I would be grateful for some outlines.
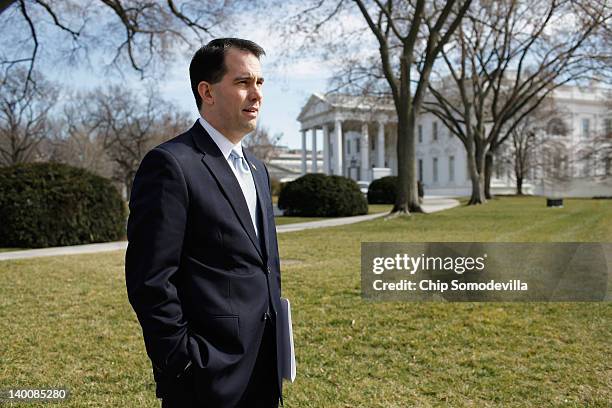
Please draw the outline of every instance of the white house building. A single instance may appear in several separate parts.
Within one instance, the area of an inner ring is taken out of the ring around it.
[[[276,148],[276,153],[266,164],[271,177],[278,180],[282,183],[294,180],[302,175],[302,151],[299,149],[292,149],[283,146]],[[323,169],[322,155],[319,151],[315,156],[317,157],[317,163],[315,164],[309,159],[307,163],[307,171],[311,173],[313,166],[319,169]],[[307,151],[307,157],[311,157],[313,156],[310,151]]]
[[[386,100],[367,97],[354,97],[343,95],[327,95],[313,94],[303,108],[298,118],[301,124],[302,140],[302,172],[306,174],[307,150],[306,138],[310,137],[312,145],[311,151],[317,151],[318,143],[322,143],[323,161],[323,169],[312,168],[313,172],[323,172],[327,174],[345,175],[356,180],[370,180],[391,174],[398,169],[395,151],[397,121],[393,105]]]
[[[396,140],[397,120],[392,101],[372,97],[337,95],[323,95],[314,93],[308,100],[297,119],[301,123],[302,141],[302,175],[308,171],[342,175],[358,180],[370,181],[384,176],[397,174]],[[592,181],[612,175],[612,164],[609,152],[601,157],[591,155],[583,160],[584,152],[591,148],[595,136],[612,132],[612,117],[609,91],[601,88],[579,88],[572,86],[563,86],[555,91],[553,97],[557,111],[562,113],[564,124],[568,131],[565,135],[555,135],[553,123],[550,127],[550,133],[544,136],[552,140],[555,151],[551,152],[551,143],[545,143],[538,146],[537,155],[550,156],[550,160],[541,160],[545,165],[531,170],[523,191],[530,193],[542,193],[553,173],[558,176],[561,172],[567,178],[587,178]],[[427,195],[470,195],[471,187],[464,145],[431,113],[422,113],[418,118],[416,132],[416,153],[418,178],[424,183]],[[497,159],[492,184],[493,191],[512,193],[515,187],[514,174],[511,166]],[[306,162],[318,163],[320,158],[307,157],[307,153],[316,152],[322,149],[323,159],[321,169],[316,164],[307,169]],[[512,142],[508,141],[504,148],[511,148]],[[506,153],[501,149],[500,156]]]

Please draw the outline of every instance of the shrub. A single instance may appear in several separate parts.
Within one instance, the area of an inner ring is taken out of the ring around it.
[[[17,165],[0,169],[0,246],[15,247],[42,247],[72,245],[120,240],[125,233],[126,208],[120,194],[110,181],[85,170],[57,163],[33,163]]]
[[[394,204],[397,196],[397,176],[386,176],[372,181],[369,186],[367,195],[368,203],[373,204]]]
[[[284,185],[279,196],[278,205],[281,210],[285,210],[285,215],[329,217],[348,216],[366,214],[368,210],[367,203],[355,181],[341,176],[329,176],[322,174],[307,174]]]
[[[367,199],[369,204],[395,204],[397,193],[397,176],[386,176],[372,181],[368,189]],[[422,200],[424,193],[423,184],[419,181],[417,182],[418,196]]]

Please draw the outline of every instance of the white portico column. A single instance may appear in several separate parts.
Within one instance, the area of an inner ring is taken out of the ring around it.
[[[334,168],[333,174],[338,175],[343,175],[343,156],[342,149],[343,151],[342,136],[342,123],[340,119],[335,120],[334,137]]]
[[[370,179],[369,174],[370,169],[369,158],[369,143],[368,126],[368,122],[362,124],[361,131],[360,151],[361,155],[361,162],[360,171],[361,169],[360,179],[366,181]]]
[[[385,167],[385,159],[384,161],[385,155],[384,126],[383,122],[379,121],[378,123],[377,146],[376,144],[377,150],[377,167]]]
[[[306,174],[307,170],[306,161],[306,129],[302,129],[304,130],[301,130],[302,136],[302,151],[301,166],[302,174]]]
[[[327,124],[323,124],[323,151],[324,169],[323,169],[325,174],[330,174],[331,172],[330,166],[329,143],[329,128]]]
[[[312,173],[317,173],[318,169],[317,157],[317,153],[316,132],[316,128],[312,128],[311,130],[312,138],[312,164],[311,169]]]

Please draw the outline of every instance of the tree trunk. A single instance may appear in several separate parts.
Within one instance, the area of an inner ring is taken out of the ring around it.
[[[408,147],[408,141],[406,119],[400,117],[398,121],[397,134],[397,170],[398,172],[396,201],[391,213],[408,214],[409,212],[408,200],[409,194],[409,177],[408,166],[405,165],[409,154]]]
[[[124,198],[129,202],[131,195],[133,180],[135,173],[128,173],[128,174],[124,179],[125,196]]]
[[[469,169],[472,186],[472,190],[471,197],[467,205],[474,205],[486,203],[485,188],[485,154],[479,149],[475,149],[473,143],[468,149],[467,157],[469,162]]]
[[[398,115],[397,142],[397,157],[398,179],[396,202],[391,213],[406,214],[413,212],[423,212],[419,204],[415,162],[416,152],[415,142],[414,138],[415,134],[415,122],[413,113],[403,112]]]
[[[472,191],[470,200],[467,205],[476,205],[485,203],[486,199],[484,191],[485,189],[485,185],[484,176],[480,174],[471,175],[472,187]]]
[[[409,185],[408,194],[408,206],[410,212],[423,212],[420,206],[418,191],[416,160],[416,146],[415,139],[416,117],[414,106],[413,111],[409,113],[406,134],[408,145],[408,154],[407,161],[404,163],[408,170],[408,181]]]
[[[520,156],[522,152],[518,149],[515,160],[515,168],[516,190],[516,194],[519,195],[523,195],[522,189],[524,170],[523,161]]]
[[[490,187],[493,170],[494,162],[493,152],[489,151],[486,155],[485,162],[485,196],[487,200],[493,198]]]

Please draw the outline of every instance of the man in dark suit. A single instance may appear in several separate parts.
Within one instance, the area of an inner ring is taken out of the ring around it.
[[[276,321],[280,306],[280,266],[267,167],[241,146],[242,137],[254,130],[262,100],[262,77],[259,57],[265,53],[257,44],[246,40],[227,38],[214,40],[195,53],[190,66],[191,85],[201,116],[190,130],[153,149],[144,158],[135,177],[130,203],[126,265],[126,281],[129,299],[141,325],[147,353],[151,360],[157,387],[156,395],[162,399],[162,407],[277,407],[282,388],[279,364],[280,333]]]

